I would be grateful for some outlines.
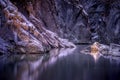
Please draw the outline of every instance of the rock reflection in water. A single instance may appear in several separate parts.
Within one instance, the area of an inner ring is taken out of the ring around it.
[[[40,80],[120,80],[120,71],[119,66],[120,68],[120,63],[115,62],[114,60],[112,61],[101,56],[99,58],[97,61],[98,62],[95,62],[93,57],[91,55],[87,55],[79,53],[80,54],[76,53],[75,54],[69,55],[66,57],[60,58],[62,59],[57,60],[57,64],[56,62],[55,64],[51,66],[46,66],[48,67],[44,68],[43,69],[40,76],[39,77]]]
[[[84,54],[80,53],[80,49],[79,47],[76,49],[71,48],[69,49],[55,49],[51,50],[48,54],[39,54],[29,55],[31,54],[25,55],[14,55],[2,62],[0,62],[0,80],[120,80],[120,63],[114,60],[110,60],[109,58],[105,58],[102,56],[100,56],[96,63],[93,58],[92,56],[88,54]]]
[[[66,48],[68,49],[63,48],[61,49],[54,49],[49,52],[49,53],[41,55],[36,54],[20,55],[13,55],[7,59],[9,61],[5,63],[9,63],[7,64],[3,64],[4,67],[6,72],[2,71],[4,72],[0,75],[0,80],[5,80],[3,79],[7,80],[5,79],[9,80],[9,78],[5,76],[9,76],[11,79],[12,80],[12,79],[15,80],[13,79],[18,80],[37,80],[40,72],[41,72],[42,68],[44,68],[49,65],[53,65],[57,60],[58,59],[62,57],[62,56],[66,56],[70,54],[74,51],[75,48]],[[13,67],[14,66],[12,69],[13,70],[9,73],[8,69],[9,70],[11,70],[11,63]],[[1,70],[1,67],[0,69]],[[1,71],[0,72],[1,74]]]
[[[50,64],[55,63],[55,61],[59,58],[63,57],[64,55],[64,57],[68,55],[72,54],[75,49],[76,48],[63,48],[59,49],[54,49],[50,51],[50,56],[49,61],[46,62]]]

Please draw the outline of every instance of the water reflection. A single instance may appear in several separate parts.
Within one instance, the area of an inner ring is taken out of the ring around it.
[[[77,49],[70,48],[66,49],[54,49],[49,52],[50,53],[44,54],[38,54],[24,55],[18,54],[20,55],[14,55],[10,56],[4,60],[0,60],[0,80],[120,80],[120,68],[119,70],[120,65],[119,62],[118,62],[114,60],[110,60],[109,58],[105,58],[101,56],[99,58],[96,63],[92,56],[88,54],[84,54],[80,53],[81,48],[84,48],[84,46],[78,46]]]
[[[95,61],[97,61],[101,55],[97,53],[90,53],[93,57]]]
[[[48,61],[47,62],[47,63],[51,64],[56,62],[57,60],[58,59],[62,57],[68,56],[69,55],[73,53],[73,51],[77,48],[62,48],[60,49],[54,49],[50,51],[50,56]]]

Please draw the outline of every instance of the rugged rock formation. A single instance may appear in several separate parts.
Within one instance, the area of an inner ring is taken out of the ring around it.
[[[38,9],[36,10],[38,17],[40,16],[45,24],[47,25],[46,28],[57,33],[57,34],[63,38],[66,38],[75,43],[86,43],[90,42],[90,36],[91,38],[90,34],[91,36],[90,29],[88,23],[88,15],[81,2],[76,0],[36,0],[38,3],[38,5],[33,6]]]
[[[10,26],[12,31],[13,31],[14,39],[16,47],[17,45],[17,49],[19,52],[26,53],[38,53],[48,50],[53,47],[55,48],[62,47],[74,47],[74,44],[71,43],[64,39],[59,38],[56,34],[50,31],[45,29],[43,23],[40,21],[41,20],[36,18],[34,13],[32,3],[29,3],[26,7],[28,11],[30,20],[29,20],[20,12],[19,11],[17,7],[8,0],[2,0],[4,1],[0,1],[0,4],[3,9],[3,11],[5,15],[8,26]]]
[[[9,46],[9,44],[1,38],[0,39],[0,53],[7,53],[12,52],[12,50],[13,46]],[[11,48],[11,49],[10,50],[10,48]]]
[[[114,57],[118,57],[119,59],[120,55],[120,45],[111,43],[112,44],[108,45],[101,44],[97,42],[93,43],[93,45],[91,45],[80,51],[80,52],[85,54],[89,54],[93,56],[96,56],[101,55],[105,57],[109,57],[107,56],[111,57],[110,56]]]
[[[18,19],[21,23],[18,24],[22,26],[24,26],[20,28],[24,29],[21,31],[26,31],[23,33],[27,32],[26,36],[30,33],[29,37],[32,37],[33,35],[34,39],[32,38],[32,43],[37,43],[33,41],[35,39],[41,42],[41,46],[45,45],[44,46],[44,48],[40,50],[48,49],[46,47],[46,46],[48,43],[50,47],[51,45],[51,43],[54,47],[59,44],[61,45],[58,46],[62,46],[63,45],[61,41],[64,41],[59,38],[60,40],[59,42],[55,37],[58,37],[53,32],[55,38],[46,39],[51,32],[51,31],[56,33],[62,38],[66,38],[73,42],[74,43],[84,43],[95,42],[95,41],[106,44],[115,43],[120,44],[120,0],[18,0],[10,0],[14,6],[14,11],[17,11],[17,14],[18,12],[20,16],[21,14],[24,21],[27,24],[25,24]],[[5,16],[3,12],[3,8],[0,8],[0,37],[9,43],[12,43],[12,45],[15,45],[14,39],[13,28],[10,27],[16,26],[16,24],[12,25],[5,24],[8,19]],[[44,34],[48,36],[45,36],[42,34],[38,35],[41,37],[43,36],[45,37],[41,39],[36,39],[36,34],[37,33],[33,34],[32,30],[34,29],[40,33],[43,32]],[[28,26],[28,23],[33,24],[31,25],[35,27],[30,28],[30,30],[26,30],[24,27],[26,25]],[[58,43],[58,44],[53,45],[53,39],[55,39],[55,42]],[[7,4],[2,3],[4,4],[0,6],[1,7],[2,7]],[[6,0],[1,0],[1,2],[8,1]],[[25,50],[23,49],[22,49],[23,51]],[[15,32],[16,32],[16,30],[14,31]]]
[[[97,41],[100,42],[107,44],[111,43],[115,43],[120,44],[120,26],[119,22],[120,18],[119,19],[120,13],[119,15],[120,7],[120,0],[28,0],[31,1],[33,3],[36,15],[37,18],[41,18],[44,23],[46,28],[56,33],[63,38],[66,38],[75,43],[81,43],[85,42],[87,43],[92,41],[93,42]],[[25,9],[23,7],[22,9],[21,6],[26,4],[21,4],[20,8],[21,8],[21,11],[22,11],[26,14],[23,10]],[[16,5],[20,5],[14,0],[11,1],[16,2]],[[23,2],[27,2],[27,0],[26,0]],[[21,1],[22,3],[22,0]]]
[[[120,11],[120,0],[90,0],[90,1],[88,0],[84,0],[84,4],[85,2],[86,1],[90,2],[85,5],[89,5],[86,8],[87,11],[89,16],[89,23],[91,30],[92,39],[93,41],[97,41],[107,44],[111,43],[115,43],[120,44],[120,23],[119,25],[120,21],[119,23],[120,17],[119,19],[120,15],[119,13]]]

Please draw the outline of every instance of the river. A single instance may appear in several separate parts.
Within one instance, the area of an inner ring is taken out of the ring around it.
[[[63,49],[65,48],[59,49],[54,49],[47,53],[43,54],[13,54],[15,55],[4,56],[0,57],[0,80],[120,80],[120,62],[119,58],[117,59],[101,56],[97,57],[97,59],[92,56],[93,55],[80,53],[80,50],[86,47],[86,45],[80,45],[75,49],[76,48],[71,48]]]

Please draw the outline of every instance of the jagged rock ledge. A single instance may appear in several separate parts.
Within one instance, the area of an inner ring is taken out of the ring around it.
[[[46,51],[52,49],[50,48],[55,48],[64,47],[62,48],[71,47],[75,47],[75,45],[67,40],[65,39],[63,39],[57,36],[58,35],[54,33],[46,29],[45,30],[45,25],[43,24],[41,20],[36,18],[35,15],[33,8],[32,3],[29,3],[26,7],[26,9],[29,13],[29,19],[28,19],[20,12],[19,11],[17,7],[8,0],[0,0],[0,6],[1,6],[6,18],[7,24],[11,29],[13,32],[14,36],[14,40],[15,44],[13,48],[17,48],[13,50],[16,51],[20,53],[38,53]],[[0,43],[2,46],[1,42]]]

